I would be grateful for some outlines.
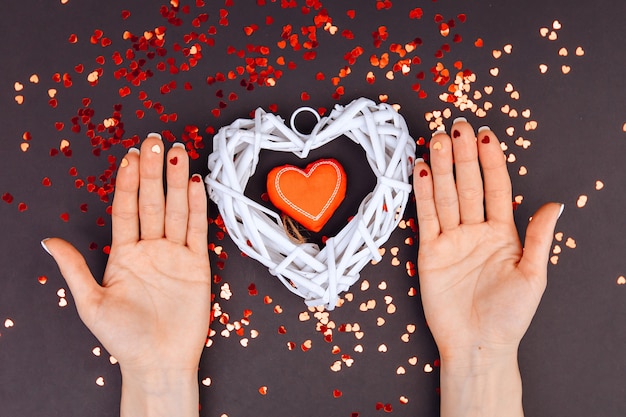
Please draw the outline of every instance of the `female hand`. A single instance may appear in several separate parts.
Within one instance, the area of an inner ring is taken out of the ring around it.
[[[467,407],[462,414],[452,410],[444,400],[467,384],[468,378],[489,376],[488,372],[495,370],[502,371],[495,380],[495,388],[509,392],[501,398],[514,399],[514,404],[502,408],[499,415],[518,415],[521,410],[521,383],[517,366],[517,352],[518,346],[534,315],[546,286],[548,258],[555,226],[562,205],[555,203],[546,204],[535,213],[527,229],[524,250],[520,242],[513,218],[511,185],[504,156],[495,134],[488,129],[480,129],[477,139],[471,126],[462,118],[453,123],[451,136],[437,131],[430,141],[430,167],[422,161],[415,165],[414,179],[420,239],[418,265],[421,293],[426,319],[439,349],[442,363],[442,415],[472,415]],[[481,406],[488,406],[488,400],[474,393],[475,400],[483,399]],[[484,408],[477,415],[491,415]],[[454,406],[463,402],[455,397]]]
[[[210,317],[211,277],[207,246],[207,201],[204,187],[199,174],[189,179],[189,162],[184,146],[174,146],[166,153],[167,198],[163,189],[163,167],[164,145],[159,135],[153,134],[142,143],[141,152],[132,149],[121,162],[116,181],[116,188],[112,209],[112,245],[102,284],[98,285],[80,253],[68,243],[58,238],[44,240],[44,245],[56,261],[73,295],[81,319],[114,357],[118,359],[123,377],[122,415],[154,415],[137,407],[148,390],[166,401],[168,395],[174,395],[172,409],[153,403],[165,415],[198,415],[198,394],[197,371],[200,357],[207,336]]]

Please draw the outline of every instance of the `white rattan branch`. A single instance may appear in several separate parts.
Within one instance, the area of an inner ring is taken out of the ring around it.
[[[309,135],[301,135],[293,126],[289,127],[276,115],[257,109],[254,119],[239,119],[219,131],[213,140],[213,151],[208,160],[209,174],[206,179],[209,196],[217,204],[228,233],[242,252],[265,265],[273,275],[277,276],[289,290],[305,299],[307,305],[325,305],[329,309],[333,309],[340,293],[347,290],[358,278],[361,270],[370,260],[380,260],[379,248],[386,241],[401,219],[411,190],[409,178],[412,173],[416,143],[410,136],[404,119],[390,105],[373,103],[370,99],[360,98],[345,106],[336,105],[328,117],[322,117]],[[344,135],[364,149],[370,167],[377,179],[375,189],[365,197],[351,221],[335,236],[328,239],[322,250],[316,244],[295,242],[286,235],[280,215],[248,198],[244,194],[248,180],[255,172],[261,150],[289,152],[305,159],[310,151],[318,148]]]

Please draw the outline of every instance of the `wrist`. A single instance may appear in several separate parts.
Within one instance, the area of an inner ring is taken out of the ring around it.
[[[517,357],[517,348],[495,348],[478,347],[462,353],[449,354],[441,359],[441,417],[468,416],[493,417],[523,417],[522,400],[522,386]]]
[[[133,417],[137,416],[148,417],[169,417],[174,415],[183,417],[198,417],[199,408],[199,389],[197,375],[197,369],[169,369],[165,368],[151,369],[122,369],[122,380],[121,417]]]

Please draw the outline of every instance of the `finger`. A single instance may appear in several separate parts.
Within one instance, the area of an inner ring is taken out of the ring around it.
[[[131,148],[122,160],[116,177],[115,190],[112,206],[112,245],[131,243],[137,242],[139,238],[138,197],[139,181],[139,166],[140,154],[139,150],[135,148]]]
[[[461,224],[474,224],[484,222],[484,205],[483,184],[478,159],[478,153],[475,134],[473,129],[469,123],[463,118],[458,118],[453,122],[452,131],[453,150],[457,192],[459,201],[460,217]]]
[[[162,173],[163,169],[163,151],[164,147],[160,135],[156,134],[149,134],[141,146],[140,173],[139,204],[140,233],[141,239],[156,239],[164,237],[164,224],[165,202]]]
[[[547,274],[547,267],[556,224],[557,221],[563,211],[564,205],[557,203],[548,203],[541,207],[533,216],[527,228],[525,239],[524,250],[522,258],[518,266],[523,275],[529,278],[538,280],[538,284],[545,286]]]
[[[436,131],[430,142],[430,159],[434,190],[434,200],[442,233],[458,226],[460,219],[458,199],[453,170],[452,143],[450,137],[442,131]]]
[[[415,195],[417,215],[419,230],[419,236],[420,242],[424,242],[436,239],[440,233],[440,226],[434,199],[433,188],[432,174],[427,164],[421,158],[416,161],[413,174],[413,183]]]
[[[188,203],[189,162],[187,153],[182,143],[175,143],[168,153],[166,159],[166,166],[167,190],[165,210],[165,235],[167,239],[183,245],[186,244],[186,239],[188,216],[189,212]]]
[[[69,243],[59,238],[44,239],[41,243],[43,248],[53,257],[57,264],[60,271],[67,283],[76,303],[78,313],[85,324],[93,323],[94,313],[98,308],[103,290],[96,282],[87,265],[83,256]]]
[[[188,193],[189,203],[189,216],[187,232],[187,244],[190,249],[197,253],[207,253],[208,226],[207,211],[207,197],[202,178],[199,174],[194,174],[189,181],[189,189]]]
[[[512,200],[512,191],[510,178],[508,172],[505,158],[498,139],[492,131],[487,127],[481,127],[478,131],[477,141],[480,161],[482,167],[484,180],[485,205],[487,220],[508,223],[513,223]]]

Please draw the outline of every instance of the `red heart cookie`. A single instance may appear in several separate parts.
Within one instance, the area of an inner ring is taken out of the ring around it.
[[[347,182],[345,172],[339,162],[333,159],[322,159],[309,164],[304,170],[292,165],[284,165],[272,169],[267,178],[267,188],[270,201],[285,214],[293,219],[309,230],[317,233],[326,224],[345,197]]]

